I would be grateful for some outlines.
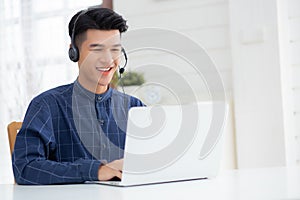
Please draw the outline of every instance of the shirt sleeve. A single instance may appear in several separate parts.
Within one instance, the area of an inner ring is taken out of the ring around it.
[[[130,107],[145,107],[146,106],[142,101],[135,97],[131,96],[130,99]]]
[[[50,184],[73,183],[82,183],[86,181],[91,181],[98,180],[98,170],[101,162],[97,160],[85,159],[84,158],[76,160],[73,162],[59,162],[52,159],[54,155],[51,154],[56,147],[56,143],[53,130],[52,121],[50,110],[44,99],[40,101],[32,101],[29,106],[21,129],[17,135],[12,160],[15,179],[18,184]]]

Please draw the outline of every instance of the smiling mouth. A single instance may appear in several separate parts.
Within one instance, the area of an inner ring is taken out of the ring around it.
[[[96,70],[102,72],[108,72],[113,68],[111,67],[96,67]]]

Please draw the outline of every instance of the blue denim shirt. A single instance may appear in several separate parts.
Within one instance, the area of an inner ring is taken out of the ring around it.
[[[98,180],[98,170],[100,165],[123,157],[128,111],[131,107],[140,106],[145,106],[139,99],[119,92],[110,88],[103,94],[95,94],[87,90],[80,85],[78,81],[73,82],[75,83],[58,87],[47,91],[41,94],[32,100],[29,106],[24,119],[22,127],[19,132],[16,139],[12,160],[15,179],[18,184],[50,184],[73,183],[81,183],[87,181]]]

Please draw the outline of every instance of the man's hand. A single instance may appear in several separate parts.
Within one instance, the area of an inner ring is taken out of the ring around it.
[[[113,161],[110,163],[103,165],[100,166],[98,172],[98,179],[101,181],[106,181],[111,179],[115,177],[122,179],[122,173],[123,163],[123,159],[119,159],[121,160],[117,160]]]
[[[122,172],[123,168],[123,159],[118,159],[120,160],[115,160],[105,165],[111,168]]]

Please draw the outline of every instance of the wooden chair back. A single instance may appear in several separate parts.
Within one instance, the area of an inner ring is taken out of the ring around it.
[[[8,132],[8,136],[10,148],[11,156],[12,154],[12,153],[14,149],[15,142],[17,134],[20,129],[22,125],[22,122],[16,122],[14,121],[9,124],[7,128]]]

